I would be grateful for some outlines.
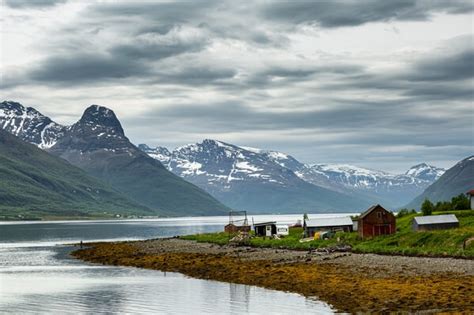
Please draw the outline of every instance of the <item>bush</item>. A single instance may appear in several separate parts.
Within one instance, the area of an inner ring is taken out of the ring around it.
[[[434,209],[434,206],[432,202],[427,199],[425,199],[421,207],[421,212],[422,210],[423,215],[428,216],[426,215],[431,215]]]
[[[466,210],[470,209],[470,202],[468,198],[465,194],[461,194],[457,196],[452,198],[451,201],[451,205],[453,210]]]
[[[396,217],[399,218],[403,217],[410,214],[415,214],[416,212],[416,210],[414,209],[409,210],[409,209],[404,208],[402,209],[397,213]]]

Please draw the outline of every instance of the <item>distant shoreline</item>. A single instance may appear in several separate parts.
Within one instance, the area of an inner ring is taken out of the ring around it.
[[[298,293],[308,297],[316,297],[334,306],[337,310],[345,312],[404,311],[412,312],[421,311],[474,311],[474,261],[450,258],[428,258],[366,254],[338,253],[327,254],[314,252],[280,249],[226,246],[172,238],[145,241],[98,243],[86,244],[87,248],[74,251],[72,256],[86,261],[108,265],[130,266],[165,271],[179,272],[192,277],[258,286],[284,291]]]

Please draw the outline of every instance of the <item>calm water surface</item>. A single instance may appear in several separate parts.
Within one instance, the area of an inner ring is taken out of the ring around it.
[[[203,232],[221,231],[228,217],[208,217],[206,218],[191,218],[114,221],[0,223],[0,313],[111,313],[216,314],[264,313],[283,314],[297,313],[320,314],[332,314],[333,310],[330,306],[315,299],[308,299],[298,295],[255,287],[189,278],[178,273],[170,273],[132,268],[104,266],[84,263],[70,257],[69,253],[74,247],[68,244],[81,241],[140,239],[165,237]],[[302,216],[289,215],[276,216],[280,223],[293,223]],[[255,216],[255,222],[267,221],[276,217]]]

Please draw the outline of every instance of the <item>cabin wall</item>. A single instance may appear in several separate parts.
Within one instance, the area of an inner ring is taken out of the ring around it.
[[[368,214],[363,218],[359,219],[358,224],[358,229],[360,237],[370,237],[374,236],[392,234],[396,232],[396,221],[395,216],[391,213],[382,208],[377,208]]]
[[[449,229],[453,228],[457,228],[459,227],[459,223],[458,222],[454,222],[452,223],[444,223],[430,224],[426,224],[420,225],[415,223],[414,228],[415,226],[415,230],[420,231],[439,230]]]

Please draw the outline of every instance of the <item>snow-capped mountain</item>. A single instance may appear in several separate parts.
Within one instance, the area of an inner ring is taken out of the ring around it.
[[[3,101],[0,105],[0,127],[8,132],[17,136],[27,142],[34,144],[43,149],[51,148],[62,135],[63,137],[66,127],[56,123],[49,118],[43,115],[33,108],[29,107],[25,107],[19,103],[11,101]]]
[[[442,168],[440,168],[426,164],[427,163],[421,163],[410,168],[405,174],[406,175],[414,177],[418,179],[433,182],[436,180],[444,174],[446,170]]]
[[[66,160],[71,164],[81,168],[93,176],[108,184],[125,196],[153,210],[155,214],[180,215],[225,215],[229,209],[203,190],[168,171],[160,162],[144,153],[129,141],[125,134],[120,122],[113,111],[105,107],[97,105],[92,105],[85,110],[79,121],[68,127],[61,126],[32,108],[26,108],[19,103],[11,102],[2,102],[0,109],[0,127],[22,139]]]
[[[151,148],[145,145],[139,145],[140,149],[162,162],[169,170],[207,190],[212,194],[219,194],[221,190],[232,191],[232,181],[237,181],[265,185],[271,183],[284,186],[289,184],[296,177],[313,185],[350,196],[356,196],[370,203],[383,203],[390,207],[396,207],[405,204],[419,194],[428,186],[441,176],[444,170],[423,163],[412,167],[404,174],[395,174],[344,164],[303,164],[290,155],[280,152],[247,147],[241,147],[213,140],[205,140],[201,143],[187,145],[176,149],[171,152],[163,147]]]
[[[353,195],[348,195],[311,184],[301,179],[289,168],[282,165],[282,163],[300,163],[294,159],[282,153],[237,146],[219,141],[206,139],[200,143],[186,145],[175,149],[171,152],[164,147],[151,148],[145,145],[139,145],[139,148],[151,156],[160,160],[169,170],[204,189],[219,200],[233,208],[264,212],[295,212],[325,210],[355,211],[368,205],[367,201]]]

